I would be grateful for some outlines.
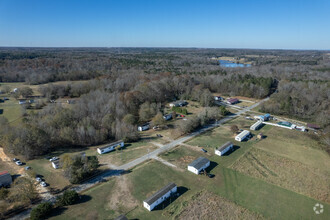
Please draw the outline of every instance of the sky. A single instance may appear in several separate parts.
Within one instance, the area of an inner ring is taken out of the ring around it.
[[[180,0],[66,0],[0,0],[0,46],[49,47],[187,47],[210,48],[249,48],[272,49],[330,49],[330,0]]]

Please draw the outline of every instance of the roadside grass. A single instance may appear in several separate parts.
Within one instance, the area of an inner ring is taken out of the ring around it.
[[[251,150],[233,164],[231,167],[239,172],[244,173],[250,176],[262,179],[268,182],[282,187],[307,196],[330,203],[330,197],[329,193],[330,185],[330,178],[325,172],[317,168],[311,167],[296,161],[267,152],[253,147]]]
[[[223,213],[228,213],[232,209],[238,211],[247,209],[256,216],[259,214],[270,219],[329,219],[329,213],[325,212],[321,215],[316,216],[312,208],[318,201],[266,182],[260,179],[254,178],[231,169],[221,166],[216,166],[212,172],[216,174],[214,178],[207,178],[206,176],[196,175],[187,171],[181,172],[173,168],[164,165],[157,161],[150,161],[133,169],[131,173],[125,174],[127,178],[133,186],[130,190],[131,194],[137,201],[136,207],[124,213],[118,210],[113,210],[109,209],[109,202],[114,196],[115,191],[113,178],[108,182],[92,188],[84,192],[84,195],[88,195],[91,199],[84,203],[77,205],[70,206],[59,215],[50,219],[77,219],[86,218],[93,213],[93,218],[106,219],[114,218],[120,214],[124,214],[131,219],[180,219],[180,214],[185,215],[193,200],[198,194],[202,190],[216,197],[219,196],[224,198],[230,204]],[[159,207],[150,212],[143,208],[143,201],[155,192],[170,182],[174,182],[182,189],[181,194],[178,198],[171,200],[171,204]],[[330,204],[323,204],[325,210],[330,210]],[[203,207],[208,208],[209,201],[200,201],[207,204]],[[126,196],[122,196],[122,202],[125,202]],[[203,208],[202,212],[206,212]]]

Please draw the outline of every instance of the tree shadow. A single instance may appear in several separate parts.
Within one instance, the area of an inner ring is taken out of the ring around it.
[[[189,190],[189,189],[183,186],[179,186],[181,187],[177,187],[177,192],[172,194],[172,195],[160,204],[153,209],[152,211],[157,210],[162,210],[166,208],[168,206],[178,198]]]
[[[62,207],[57,207],[53,209],[52,210],[47,216],[47,219],[53,217],[58,216],[64,213],[64,211],[68,209],[69,208],[64,207],[60,206]]]
[[[15,175],[11,175],[13,181],[22,175],[18,174],[13,174]]]
[[[91,196],[87,195],[81,195],[79,200],[73,204],[76,204],[74,205],[84,203],[89,201],[93,198]]]

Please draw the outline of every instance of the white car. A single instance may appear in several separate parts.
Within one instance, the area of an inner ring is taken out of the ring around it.
[[[16,163],[15,161],[16,165],[20,166],[24,164],[20,161],[16,161]]]
[[[36,177],[36,181],[39,182],[43,181],[42,180],[40,177]]]
[[[46,187],[47,186],[46,181],[45,183],[44,181],[40,183],[41,186]]]

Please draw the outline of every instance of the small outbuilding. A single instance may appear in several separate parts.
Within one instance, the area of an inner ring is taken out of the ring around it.
[[[240,142],[244,140],[250,135],[250,131],[246,130],[244,130],[239,134],[235,137],[236,142],[237,141],[241,141]]]
[[[262,133],[259,133],[257,136],[257,138],[260,140],[264,138],[262,137],[264,137]]]
[[[19,101],[20,106],[22,104],[26,104],[27,103],[26,100],[22,99],[20,100]]]
[[[116,147],[118,146],[122,147],[124,146],[124,142],[121,140],[114,142],[103,147],[97,148],[97,152],[100,154],[102,154],[115,150]]]
[[[164,115],[163,117],[167,122],[167,120],[171,120],[172,118],[172,114],[166,114],[168,115]]]
[[[195,160],[191,163],[188,166],[188,170],[198,175],[200,172],[210,166],[210,160],[206,159],[208,158],[203,157],[199,157],[199,158]]]
[[[143,203],[144,207],[150,211],[153,210],[156,206],[160,204],[172,195],[172,194],[177,192],[177,187],[175,183],[170,183],[155,193],[147,199],[143,201]]]
[[[258,130],[262,125],[262,121],[260,120],[258,121],[251,126],[250,129],[253,130]]]
[[[308,127],[316,130],[320,129],[320,126],[316,124],[312,124],[308,123],[307,126]]]
[[[5,187],[10,186],[12,182],[12,178],[10,174],[6,171],[2,171],[4,172],[0,172],[0,188],[4,186]]]
[[[228,98],[226,102],[229,104],[233,105],[234,104],[239,103],[239,100],[236,98]]]
[[[219,147],[215,150],[215,154],[221,156],[223,155],[230,150],[233,149],[233,143],[229,141],[227,142],[223,145],[220,147]]]
[[[214,96],[214,100],[217,101],[222,101],[224,99],[220,96]]]
[[[179,100],[181,101],[177,101],[169,104],[170,107],[182,107],[187,105],[188,103],[188,102],[184,100]]]
[[[151,129],[150,128],[150,123],[145,123],[145,124],[138,126],[138,131],[143,131]]]

